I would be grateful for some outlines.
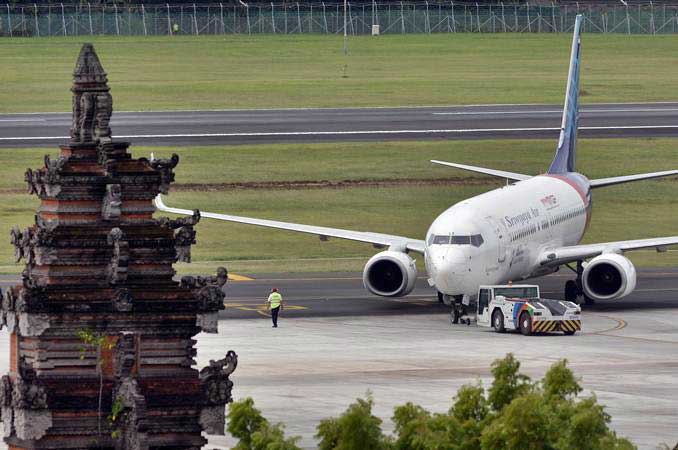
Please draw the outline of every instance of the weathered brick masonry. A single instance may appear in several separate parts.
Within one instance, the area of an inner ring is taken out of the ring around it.
[[[195,240],[194,226],[200,219],[199,211],[187,219],[153,218],[153,197],[168,191],[178,159],[133,159],[128,152],[129,143],[112,141],[109,123],[113,107],[106,76],[92,45],[84,44],[74,71],[72,137],[55,159],[46,156],[42,168],[25,172],[30,193],[42,199],[32,227],[11,231],[17,260],[26,260],[21,284],[4,292],[0,320],[10,334],[10,372],[0,380],[0,400],[5,440],[11,449],[198,449],[206,443],[200,432],[223,434],[225,404],[231,400],[232,383],[228,378],[238,362],[234,352],[198,372],[193,366],[197,332],[217,332],[217,315],[223,304],[227,272],[221,269],[215,277],[185,277],[179,282],[174,281],[173,262],[190,260],[190,249]]]

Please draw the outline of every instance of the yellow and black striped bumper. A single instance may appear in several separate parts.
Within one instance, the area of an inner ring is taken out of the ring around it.
[[[581,320],[555,320],[553,321],[537,321],[533,322],[532,328],[532,332],[549,332],[566,331],[573,332],[581,330]]]

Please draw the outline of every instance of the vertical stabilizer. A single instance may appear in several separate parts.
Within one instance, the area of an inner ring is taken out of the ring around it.
[[[547,173],[556,174],[560,174],[575,171],[576,146],[576,141],[578,117],[578,107],[580,56],[580,36],[581,26],[583,19],[583,15],[577,15],[575,22],[565,101],[559,140],[554,159],[549,168]]]

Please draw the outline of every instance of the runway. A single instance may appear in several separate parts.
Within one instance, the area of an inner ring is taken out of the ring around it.
[[[561,105],[476,105],[469,106],[335,109],[287,109],[133,112],[114,112],[111,122],[114,137],[120,140],[128,140],[137,145],[207,145],[306,142],[361,141],[419,139],[557,138],[562,112]],[[581,108],[579,134],[583,137],[647,137],[678,136],[678,103],[590,104]],[[20,147],[53,146],[66,142],[71,124],[71,112],[58,113],[0,114],[0,147]]]

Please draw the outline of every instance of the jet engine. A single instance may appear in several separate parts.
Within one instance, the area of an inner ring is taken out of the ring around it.
[[[405,253],[394,251],[384,251],[373,256],[366,264],[363,273],[363,280],[365,288],[370,292],[376,295],[387,297],[397,297],[407,295],[413,290],[417,275],[417,271],[415,261]]]
[[[595,300],[617,299],[625,296],[629,294],[635,289],[636,283],[636,269],[630,260],[620,254],[612,253],[600,255],[593,259],[586,265],[582,275],[583,281],[583,289],[586,295]]]

